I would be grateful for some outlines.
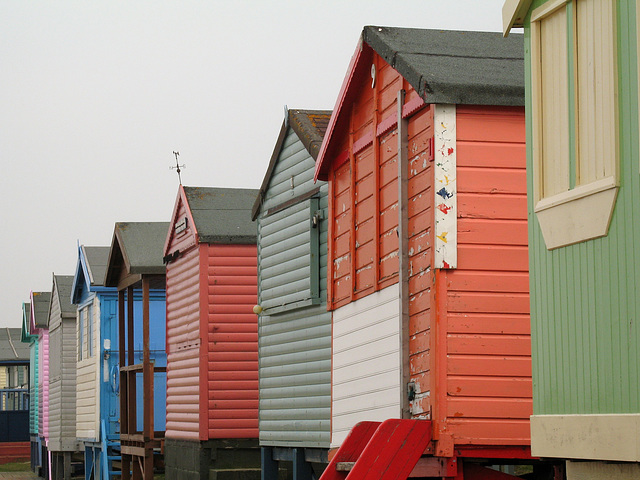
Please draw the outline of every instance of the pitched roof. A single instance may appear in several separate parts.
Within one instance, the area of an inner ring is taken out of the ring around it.
[[[522,34],[504,39],[500,33],[492,32],[452,31],[366,26],[362,34],[363,41],[369,45],[410,83],[426,103],[470,104],[477,105],[524,105],[524,47]]]
[[[532,0],[506,0],[502,7],[503,27],[503,33],[506,38],[512,28],[517,27],[523,27],[525,18],[532,3]]]
[[[0,363],[23,361],[23,363],[28,363],[30,356],[29,346],[26,344],[21,342],[21,328],[0,328]]]
[[[32,322],[35,328],[48,328],[48,316],[49,304],[51,297],[51,292],[31,292]]]
[[[195,229],[198,235],[199,242],[204,243],[247,244],[255,243],[257,235],[256,227],[251,218],[251,207],[258,191],[254,189],[199,187],[182,187],[189,209],[193,218]]]
[[[294,131],[312,158],[317,159],[324,135],[327,129],[331,115],[331,110],[288,110],[285,115],[281,129],[264,178],[255,201],[254,200],[251,217],[253,221],[256,218],[265,193],[268,188],[273,172],[281,151],[289,127]]]
[[[76,304],[81,301],[81,295],[84,287],[92,291],[92,287],[103,287],[105,278],[110,249],[110,246],[89,246],[81,245],[78,249],[78,256],[75,274],[74,276],[71,295],[71,303]]]
[[[89,280],[91,286],[100,286],[104,285],[104,280],[107,268],[110,248],[105,246],[82,246],[82,247],[86,261],[87,269],[90,277]]]
[[[169,222],[119,222],[115,224],[113,237],[108,260],[104,286],[117,286],[123,267],[126,274],[164,275],[166,271],[162,254],[164,241],[169,227]]]
[[[74,316],[76,312],[77,307],[71,303],[71,292],[74,281],[74,276],[60,275],[54,275],[54,287],[52,290],[52,296],[55,291],[57,296],[60,306],[62,316],[65,317]],[[50,317],[51,312],[49,312]]]
[[[524,48],[522,35],[513,35],[505,40],[500,33],[487,32],[454,31],[368,26],[363,30],[359,44],[353,57],[346,76],[317,159],[316,178],[325,176],[328,163],[324,158],[331,153],[330,143],[334,131],[344,128],[342,107],[347,107],[355,97],[362,82],[369,79],[371,63],[374,52],[381,57],[410,83],[426,104],[454,104],[516,106],[524,106]]]
[[[22,317],[21,338],[21,342],[30,343],[34,338],[31,334],[30,330],[31,318],[31,306],[30,302],[23,302],[22,307],[23,314]]]

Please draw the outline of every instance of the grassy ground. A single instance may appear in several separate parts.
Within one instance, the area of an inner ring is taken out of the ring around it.
[[[30,471],[30,463],[29,461],[23,462],[9,463],[0,465],[0,472],[19,472]]]

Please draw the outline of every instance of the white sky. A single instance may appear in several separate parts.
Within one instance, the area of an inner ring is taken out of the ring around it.
[[[504,0],[332,0],[318,1],[294,0],[66,1],[3,0],[0,5],[0,218],[0,326],[20,327],[22,302],[28,300],[30,291],[51,291],[52,273],[72,275],[76,266],[78,242],[88,245],[110,245],[115,221],[169,221],[178,187],[177,174],[168,167],[175,162],[172,151],[179,150],[184,185],[259,188],[284,117],[284,108],[332,109],[364,25],[494,31],[501,31],[501,8]]]

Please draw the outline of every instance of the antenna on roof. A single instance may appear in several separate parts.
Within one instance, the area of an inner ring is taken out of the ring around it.
[[[179,164],[178,160],[179,152],[175,151],[173,151],[173,153],[176,159],[176,165],[174,166],[170,166],[169,169],[176,169],[176,171],[178,175],[179,180],[179,184],[182,185],[181,178],[181,167],[186,168],[186,164]]]

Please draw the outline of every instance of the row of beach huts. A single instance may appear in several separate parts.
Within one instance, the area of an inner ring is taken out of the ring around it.
[[[640,14],[633,1],[576,0],[508,1],[504,5],[505,34],[365,26],[333,111],[288,110],[259,190],[180,186],[168,223],[116,223],[109,246],[80,246],[74,276],[54,275],[51,292],[33,292],[23,309],[23,341],[30,343],[30,423],[32,468],[45,478],[68,479],[80,463],[85,479],[149,479],[162,470],[167,479],[268,480],[337,480],[429,478],[486,479],[638,478],[640,474],[640,382],[637,377],[640,303],[634,289],[640,280],[634,241],[640,234],[635,217],[640,214],[637,30]],[[508,34],[512,26],[525,26],[525,35]]]

